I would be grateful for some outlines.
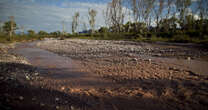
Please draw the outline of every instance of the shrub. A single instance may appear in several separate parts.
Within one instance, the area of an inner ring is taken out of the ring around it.
[[[173,42],[186,43],[192,40],[190,38],[188,35],[182,34],[177,34],[179,35],[175,35],[171,40]]]

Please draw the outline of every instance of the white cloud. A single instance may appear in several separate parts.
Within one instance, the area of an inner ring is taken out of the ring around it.
[[[31,28],[37,31],[41,30],[45,30],[49,32],[59,30],[63,29],[62,28],[61,23],[64,19],[67,32],[71,32],[71,28],[72,16],[73,16],[75,12],[80,12],[80,25],[79,30],[84,29],[81,27],[84,21],[87,25],[88,23],[88,18],[87,16],[88,12],[88,8],[91,8],[97,10],[96,22],[96,26],[97,28],[104,25],[103,15],[102,13],[105,8],[106,8],[106,4],[105,3],[101,4],[94,3],[70,2],[72,3],[66,2],[61,5],[65,7],[56,6],[42,5],[33,3],[34,0],[32,0],[31,4],[17,3],[16,5],[14,0],[12,3],[4,2],[7,0],[4,0],[0,2],[0,9],[1,7],[0,14],[1,12],[0,19],[2,21],[7,21],[9,16],[15,16],[15,20],[19,25],[23,25],[27,28]]]

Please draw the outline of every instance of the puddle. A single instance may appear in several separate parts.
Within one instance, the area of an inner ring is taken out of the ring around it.
[[[22,56],[24,56],[33,66],[37,67],[39,72],[44,76],[52,78],[58,80],[64,80],[66,85],[70,85],[73,84],[73,86],[79,85],[81,87],[103,87],[104,85],[108,85],[108,82],[101,79],[89,73],[80,72],[78,71],[79,65],[78,65],[71,59],[67,57],[60,56],[54,53],[35,47],[36,42],[31,43],[26,43],[17,45],[16,48],[11,52]]]

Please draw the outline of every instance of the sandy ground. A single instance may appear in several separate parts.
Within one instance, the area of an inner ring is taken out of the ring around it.
[[[30,64],[21,56],[6,53],[7,48],[1,48],[2,50],[0,60],[1,90],[1,100],[0,107],[4,109],[42,109],[77,110],[81,109],[85,110],[150,110],[154,109],[167,110],[167,109],[174,110],[208,110],[208,77],[206,74],[206,70],[201,73],[197,69],[194,71],[184,65],[173,64],[172,62],[164,61],[159,58],[176,58],[185,61],[190,61],[195,60],[200,61],[205,61],[205,65],[207,64],[205,59],[208,54],[206,48],[193,44],[179,44],[149,43],[139,43],[128,41],[107,41],[71,39],[63,40],[50,40],[41,41],[37,43],[38,47],[58,54],[64,57],[71,58],[76,65],[79,72],[88,73],[86,78],[91,80],[87,87],[83,87],[86,83],[81,83],[82,80],[72,84],[71,83],[70,79],[55,78],[48,75],[39,73],[38,68],[37,68]],[[97,79],[104,84],[97,83]]]

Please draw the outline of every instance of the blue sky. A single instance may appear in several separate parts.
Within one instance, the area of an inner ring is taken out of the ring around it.
[[[0,22],[4,22],[8,20],[9,16],[14,16],[15,18],[16,23],[20,26],[24,26],[25,30],[32,29],[36,31],[37,32],[41,30],[44,30],[48,32],[54,32],[52,31],[62,30],[62,25],[61,23],[64,19],[65,23],[65,27],[67,32],[71,32],[71,28],[72,16],[73,16],[75,12],[80,12],[80,18],[78,30],[83,30],[83,25],[85,22],[89,28],[88,19],[88,10],[89,8],[97,10],[98,13],[96,17],[96,27],[104,26],[105,25],[102,12],[106,7],[107,3],[112,0],[0,0]]]
[[[71,27],[72,17],[76,11],[80,13],[80,15],[78,31],[82,31],[84,28],[83,29],[83,24],[85,23],[89,30],[88,15],[88,10],[89,8],[94,9],[97,11],[96,22],[96,26],[94,27],[98,28],[105,25],[103,17],[103,10],[105,10],[108,2],[112,1],[110,0],[0,0],[0,22],[4,22],[9,20],[9,16],[14,16],[15,20],[19,27],[24,25],[25,31],[31,29],[35,30],[37,32],[41,30],[48,31],[46,32],[61,31],[62,29],[62,21],[64,21],[65,25],[65,29],[67,32],[71,32]],[[125,16],[125,21],[128,20],[129,16]],[[194,1],[198,1],[196,0],[191,0]],[[168,10],[163,9],[166,11]],[[153,24],[154,26],[154,21]]]

